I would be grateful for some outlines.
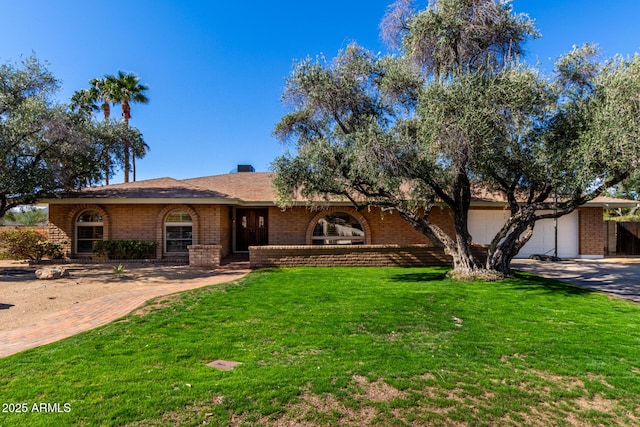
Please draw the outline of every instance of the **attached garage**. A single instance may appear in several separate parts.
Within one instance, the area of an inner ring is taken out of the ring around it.
[[[505,210],[485,209],[487,210],[470,210],[469,215],[469,231],[474,242],[488,245],[509,217],[509,212]],[[562,258],[579,258],[579,211],[574,211],[573,213],[560,217],[557,221],[557,246],[558,256]],[[533,254],[542,254],[553,255],[555,247],[555,222],[552,218],[536,222],[533,235],[517,256],[519,258],[526,258]]]

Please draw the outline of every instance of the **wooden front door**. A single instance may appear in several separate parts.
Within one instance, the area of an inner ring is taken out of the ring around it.
[[[268,244],[268,209],[236,209],[236,251],[243,252],[248,251],[250,246],[259,246]]]

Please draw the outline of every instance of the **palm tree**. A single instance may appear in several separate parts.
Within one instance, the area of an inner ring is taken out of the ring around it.
[[[108,76],[104,77],[113,85],[113,101],[121,104],[123,120],[128,127],[131,116],[131,103],[136,103],[147,104],[149,100],[145,93],[149,89],[148,86],[141,84],[138,76],[132,73],[125,73],[119,70],[117,76]],[[135,147],[130,145],[125,147],[124,152],[124,183],[129,182],[130,162],[130,156],[132,155],[135,170],[135,159],[138,153],[143,154]]]
[[[108,122],[110,118],[110,104],[117,102],[116,97],[115,84],[112,76],[105,76],[104,78],[90,79],[90,83],[97,96],[95,100],[102,101],[101,108],[103,112],[105,122]]]
[[[102,103],[100,107],[103,113],[105,123],[109,122],[111,109],[110,105],[116,102],[115,95],[116,94],[114,80],[108,76],[101,78],[92,79],[88,82],[93,86],[85,91],[89,91],[90,95],[95,97],[95,101],[101,101]],[[111,147],[107,145],[104,148],[103,157],[104,155],[105,184],[109,186],[109,177],[111,165]]]
[[[83,89],[75,91],[71,98],[70,106],[72,111],[78,112],[86,117],[90,117],[94,112],[100,110],[96,103],[99,99],[99,95],[98,90],[94,87],[87,89]]]

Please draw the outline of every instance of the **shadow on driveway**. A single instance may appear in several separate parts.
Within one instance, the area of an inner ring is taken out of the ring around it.
[[[574,259],[556,262],[521,259],[514,260],[511,265],[512,269],[534,273],[547,278],[551,278],[586,288],[607,293],[611,295],[640,303],[640,262],[634,260],[618,259],[614,260],[605,258],[597,260]]]

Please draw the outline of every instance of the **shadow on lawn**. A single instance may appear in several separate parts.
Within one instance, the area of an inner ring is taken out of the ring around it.
[[[510,284],[514,289],[525,290],[542,290],[548,293],[562,294],[568,296],[577,296],[590,294],[597,291],[582,287],[581,287],[553,279],[546,278],[530,273],[515,271],[515,279],[506,279],[505,282]]]
[[[586,295],[597,291],[594,290],[551,279],[538,276],[534,274],[516,271],[515,278],[509,278],[495,284],[504,284],[510,286],[515,289],[527,291],[542,291],[547,293],[562,294],[568,296],[573,296]],[[390,280],[396,282],[422,283],[445,280],[447,272],[450,268],[443,267],[436,269],[431,269],[431,271],[398,274],[391,277]]]
[[[434,268],[430,271],[424,272],[399,274],[392,276],[390,280],[396,282],[409,282],[413,283],[422,282],[438,281],[446,279],[446,274],[449,268],[443,267],[441,268]]]

